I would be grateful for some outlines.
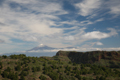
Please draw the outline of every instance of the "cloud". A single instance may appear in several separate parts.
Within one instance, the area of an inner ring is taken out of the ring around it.
[[[100,39],[109,37],[110,36],[106,33],[105,33],[98,31],[92,31],[94,32],[89,32],[83,35],[82,38],[91,39]]]
[[[104,44],[100,42],[96,42],[96,45],[100,45],[100,46]]]
[[[0,7],[2,5],[5,0],[0,0]]]
[[[120,4],[119,6],[120,2],[119,0],[115,0],[114,2],[111,0],[106,0],[108,1],[104,0],[83,0],[80,2],[73,5],[77,8],[76,9],[80,10],[79,11],[78,14],[85,17],[87,16],[86,20],[87,19],[92,19],[97,17],[101,18],[99,17],[104,17],[108,14],[112,14],[111,18],[112,17],[115,18],[120,15]]]
[[[83,35],[82,36],[83,39],[101,39],[106,38],[117,35],[118,34],[116,30],[112,28],[110,28],[106,29],[112,31],[110,33],[106,33],[98,31],[96,31],[88,32]]]
[[[95,14],[91,14],[93,15],[87,17],[87,19],[91,19],[97,16],[97,14],[93,13]]]
[[[96,10],[100,7],[101,3],[101,1],[99,0],[83,0],[82,2],[75,4],[75,8],[76,6],[79,10],[79,14],[83,16],[87,16],[93,14],[95,10]]]
[[[0,25],[3,26],[6,24],[0,22]]]
[[[0,6],[1,11],[0,26],[0,32],[1,32],[0,36],[4,36],[3,40],[4,39],[8,40],[7,41],[13,38],[22,39],[22,40],[31,41],[39,41],[39,38],[46,37],[54,34],[58,34],[62,32],[63,30],[60,28],[56,27],[57,25],[56,21],[58,21],[61,19],[57,16],[60,15],[67,14],[67,12],[63,10],[61,5],[55,2],[43,1],[33,0],[35,1],[29,0],[25,0],[27,1],[21,0],[16,0],[18,1],[12,0],[6,0],[3,4],[2,2],[3,6],[1,8]],[[8,37],[9,35],[9,39],[4,38],[7,37]],[[7,24],[3,26],[3,24]]]
[[[20,8],[17,9],[27,9],[25,10],[31,12],[32,11],[38,13],[51,14],[51,13],[55,15],[59,15],[66,14],[69,12],[63,10],[61,5],[58,3],[54,1],[52,2],[48,1],[50,0],[46,0],[42,1],[44,0],[38,0],[40,1],[36,0],[32,1],[33,0],[25,0],[27,1],[21,0],[16,1],[14,0],[9,1],[13,3],[14,2],[19,4],[20,5],[22,6],[16,6]]]
[[[0,39],[0,43],[5,43],[3,42],[5,41]]]
[[[63,21],[59,23],[62,25],[66,24],[71,25],[75,25],[76,24],[77,26],[78,22],[79,21],[73,20],[71,21]]]
[[[79,26],[84,27],[89,25],[96,24],[98,22],[104,21],[104,18],[100,18],[98,19],[94,19],[96,20],[92,21],[88,19],[88,20],[79,21],[75,20],[67,21],[62,21],[60,22],[60,26],[67,25],[65,24],[72,26],[70,25],[75,26]],[[67,29],[68,29],[68,28],[67,27]],[[70,29],[71,29],[71,28],[70,27]]]
[[[110,9],[110,12],[108,13],[116,15],[120,15],[120,4],[119,6],[120,2],[119,0],[115,0],[114,2],[111,0],[109,0],[106,4],[108,5],[108,9]]]
[[[72,36],[67,36],[66,35],[65,40],[74,40],[74,37]]]
[[[110,28],[106,29],[112,31],[108,34],[111,36],[113,36],[118,35],[117,30],[116,30],[113,28]]]
[[[65,35],[64,30],[66,29],[58,27],[64,25],[64,24],[71,25],[83,26],[95,23],[88,20],[87,21],[83,21],[79,22],[75,20],[71,21],[63,21],[65,22],[60,21],[60,19],[59,15],[62,15],[67,14],[69,13],[64,10],[63,9],[61,5],[55,2],[40,1],[34,0],[35,1],[29,0],[31,1],[25,0],[27,1],[16,0],[18,1],[13,0],[9,0],[5,2],[1,8],[2,12],[1,16],[2,16],[0,20],[2,23],[6,23],[6,25],[4,27],[0,26],[0,32],[3,34],[0,36],[4,36],[3,35],[7,37],[9,36],[9,39],[7,39],[7,41],[10,40],[11,38],[15,38],[20,39],[24,41],[30,41],[41,42],[45,43],[45,41],[48,42],[52,42],[51,44],[55,42],[56,44],[60,43],[65,42],[61,40],[76,40],[77,37],[74,38],[74,35],[69,35],[73,33],[75,34],[78,32],[75,32],[77,28],[78,29],[82,29],[77,27],[76,29],[73,27],[71,27],[71,29],[70,33],[66,34]],[[13,5],[17,7],[12,7]],[[12,4],[12,5],[9,4],[13,3]],[[78,34],[80,34],[79,32]],[[19,5],[16,5],[17,4]],[[6,13],[7,12],[9,13]]]
[[[120,16],[120,5],[115,6],[111,7],[111,9],[110,13],[113,14],[117,14],[118,15],[119,14]]]
[[[101,18],[99,19],[97,19],[94,23],[103,21],[105,19]]]

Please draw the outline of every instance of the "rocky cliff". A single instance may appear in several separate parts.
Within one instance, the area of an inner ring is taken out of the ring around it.
[[[79,63],[87,63],[100,65],[104,66],[115,67],[120,67],[120,51],[98,51],[84,52],[69,51],[58,51],[56,55],[57,56],[65,56],[69,58],[72,62]]]

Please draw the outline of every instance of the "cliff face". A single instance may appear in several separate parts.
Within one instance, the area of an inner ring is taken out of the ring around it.
[[[68,51],[58,51],[56,55],[57,56],[65,56],[69,58],[72,62],[79,63],[87,63],[100,65],[113,67],[117,66],[115,67],[120,67],[120,51],[96,51],[86,52],[82,52]]]

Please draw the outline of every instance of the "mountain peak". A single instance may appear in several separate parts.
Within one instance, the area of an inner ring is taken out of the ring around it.
[[[42,44],[40,44],[36,47],[44,47],[46,45]]]
[[[38,46],[33,48],[27,51],[34,51],[47,50],[52,50],[57,48],[50,47],[46,45],[42,44],[38,45]]]

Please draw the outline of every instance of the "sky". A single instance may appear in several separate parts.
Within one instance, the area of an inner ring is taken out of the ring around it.
[[[68,0],[0,0],[0,53],[4,53],[20,51],[25,51],[37,46],[40,44],[43,44],[48,46],[57,48],[72,47],[78,47],[82,49],[83,47],[86,51],[92,48],[96,49],[113,50],[120,50],[120,0]]]

